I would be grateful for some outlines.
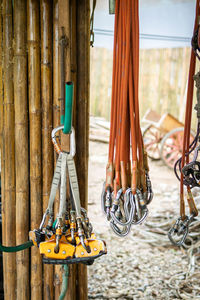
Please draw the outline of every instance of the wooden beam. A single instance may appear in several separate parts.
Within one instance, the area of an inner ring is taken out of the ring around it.
[[[16,0],[14,3],[14,92],[15,114],[15,149],[16,185],[16,243],[21,244],[27,241],[29,226],[29,168],[28,145],[28,115],[27,82],[27,35],[26,30],[27,26],[26,11],[26,0]],[[16,289],[17,295],[16,299],[23,300],[29,299],[29,250],[16,252],[17,266],[17,285]]]
[[[60,125],[60,103],[59,99],[60,83],[59,60],[59,48],[58,17],[58,0],[54,0],[53,7],[53,126],[54,128]],[[54,295],[55,299],[58,299],[60,294],[62,281],[62,269],[60,265],[55,265],[54,270]],[[59,191],[57,191],[57,192],[54,203],[54,215],[55,219],[57,217],[57,213],[59,209]],[[57,158],[57,154],[54,150],[54,166],[55,168]]]
[[[70,43],[71,30],[70,25],[70,1],[68,0],[58,0],[58,9],[59,19],[58,23],[59,27],[59,41],[63,33],[61,28],[64,28],[64,34],[66,35],[67,41],[67,46],[65,50],[65,82],[70,81],[71,81],[71,64]],[[72,265],[68,267],[70,268],[69,269],[68,287],[67,294],[64,300],[75,300],[76,298],[76,271],[77,267],[76,265]],[[61,145],[69,148],[69,140],[66,142],[67,139],[63,139],[62,135],[61,137]],[[60,50],[59,52],[59,69],[60,67]],[[59,94],[61,97],[60,92],[60,88],[59,90]]]
[[[88,168],[89,134],[89,91],[90,69],[90,0],[83,0],[81,1],[77,1],[77,29],[76,33],[77,39],[77,85],[76,108],[76,163],[79,182],[79,186],[81,199],[81,206],[87,209],[88,197]],[[87,278],[87,267],[79,263],[78,268],[78,278],[77,291],[77,299],[85,300],[88,299]]]
[[[31,230],[38,228],[42,218],[42,173],[41,166],[42,162],[41,149],[41,114],[40,91],[40,42],[39,19],[39,1],[35,0],[27,0],[27,18],[28,22],[27,27],[28,53],[28,61],[29,95],[29,117],[30,127],[29,131],[30,139],[29,137],[30,157],[30,189],[31,223]],[[36,247],[31,247],[31,299],[42,300],[42,266],[41,255]]]
[[[4,187],[2,203],[3,209],[2,208],[3,226],[3,243],[8,246],[15,245],[16,241],[15,228],[15,204],[16,206],[15,197],[15,143],[14,104],[13,81],[13,24],[12,20],[13,16],[12,5],[12,0],[3,0],[3,40],[4,66],[4,138],[4,176]],[[15,252],[10,254],[4,254],[4,299],[16,299],[16,256]]]
[[[52,10],[53,6],[51,1],[45,0],[40,0],[40,25],[41,47],[41,91],[42,113],[42,167],[43,207],[43,213],[45,212],[48,205],[48,203],[50,192],[53,175],[53,148],[51,140],[51,135],[53,119],[52,86],[52,31],[53,27],[52,18]],[[53,299],[53,265],[48,265],[44,264],[43,269],[44,269],[43,280],[43,295],[44,299]]]
[[[5,178],[5,169],[4,164],[5,158],[4,137],[4,129],[3,131],[4,123],[4,102],[3,83],[3,53],[4,55],[3,48],[3,0],[0,0],[0,77],[2,80],[0,80],[0,139],[1,167],[1,199],[2,205],[1,209],[2,219],[2,233],[3,241],[5,238],[5,225],[4,227],[5,222],[4,205],[5,205],[4,196],[5,184],[4,186]],[[3,256],[3,266],[4,264],[5,266],[6,262],[5,256]],[[4,270],[4,274],[5,276],[5,272]]]

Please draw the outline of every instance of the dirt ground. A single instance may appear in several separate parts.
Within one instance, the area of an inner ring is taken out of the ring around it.
[[[112,231],[106,219],[101,210],[101,196],[102,186],[105,179],[105,171],[107,159],[108,144],[94,142],[90,142],[89,173],[89,216],[97,236],[105,240],[107,244],[108,253],[97,260],[94,264],[88,268],[89,294],[89,299],[149,299],[180,299],[175,289],[170,285],[170,278],[178,273],[186,272],[188,267],[188,259],[185,252],[172,246],[166,235],[157,235],[149,232],[145,224],[133,226],[129,235],[124,238],[117,237]],[[173,172],[166,167],[161,161],[150,161],[150,175],[152,182],[154,194],[154,198],[152,202],[149,206],[149,214],[146,223],[156,223],[161,224],[170,218],[173,220],[178,217],[179,212],[178,205],[178,197],[179,193],[178,182]]]

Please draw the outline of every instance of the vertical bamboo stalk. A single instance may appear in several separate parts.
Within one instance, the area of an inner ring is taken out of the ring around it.
[[[53,126],[54,128],[60,125],[60,113],[59,92],[60,77],[59,66],[59,44],[58,23],[58,0],[54,0],[53,7]],[[55,289],[54,294],[54,299],[58,299],[60,294],[61,287],[62,281],[62,277],[61,266],[59,265],[55,265],[54,272],[54,285]],[[58,191],[55,198],[54,205],[55,219],[59,208],[59,191]],[[56,161],[57,157],[56,153],[54,151],[54,166],[56,165]]]
[[[1,158],[2,160],[3,144],[3,119],[4,121],[3,112],[3,69],[2,71],[3,65],[3,36],[2,11],[2,1],[4,0],[0,0],[0,79],[1,77],[0,84],[0,152]],[[1,159],[1,163],[2,165],[2,161]],[[3,175],[2,177],[4,177]],[[3,169],[2,170],[3,172]]]
[[[2,204],[4,204],[4,183],[5,174],[4,161],[5,154],[4,141],[4,133],[3,129],[4,123],[4,105],[3,86],[3,12],[2,8],[3,0],[0,0],[0,79],[1,77],[0,84],[0,154],[1,174],[1,194]],[[1,206],[2,219],[2,224],[6,223],[5,222],[4,217],[4,208],[5,207]],[[5,229],[3,225],[2,230],[2,236],[5,237]],[[5,261],[5,258],[3,255],[3,265]],[[1,265],[1,267],[1,273],[3,270]]]
[[[77,158],[76,162],[78,174],[79,183],[79,187],[81,191],[81,206],[87,208],[88,194],[88,168],[89,134],[89,83],[90,65],[89,63],[90,59],[89,54],[90,56],[90,2],[89,0],[77,1],[77,82],[78,90],[77,88],[76,111],[76,126]],[[78,282],[77,291],[78,299],[85,300],[83,299],[88,299],[87,294],[87,267],[80,264],[78,267]]]
[[[40,0],[40,15],[41,37],[41,87],[42,109],[42,157],[43,169],[42,173],[43,183],[43,214],[48,206],[48,201],[50,192],[53,175],[53,149],[51,139],[52,124],[53,120],[52,111],[52,5],[51,1],[45,0]],[[53,299],[53,265],[44,265],[44,279],[43,277],[44,290],[43,291],[44,299]]]
[[[2,4],[3,0],[0,0],[0,79],[1,77],[0,84],[0,150],[1,168],[1,188],[2,186],[1,192],[2,198],[4,198],[3,194],[4,190],[4,174],[3,176],[4,169],[3,165],[4,163],[4,158],[3,160],[4,152],[3,146],[4,144],[3,139],[3,135],[4,117],[4,111],[3,107],[4,103],[3,94],[3,23],[2,25],[3,17]]]
[[[54,0],[53,7],[53,126],[55,127],[60,125],[60,112],[59,93],[59,84],[60,80],[59,67],[59,62],[58,58],[59,52],[59,43],[58,24],[58,0]]]
[[[68,0],[58,0],[58,4],[59,24],[58,22],[59,28],[59,40],[62,35],[62,31],[61,28],[64,27],[64,32],[67,38],[68,44],[65,50],[65,81],[71,81],[71,65],[70,44],[70,36],[71,32],[70,27],[70,1]],[[72,265],[68,267],[70,268],[69,269],[68,287],[67,294],[65,298],[65,299],[70,300],[75,300],[76,298],[76,265]],[[61,137],[61,145],[62,143],[62,135]],[[59,96],[60,94],[60,88],[59,90]],[[59,52],[59,57],[60,55],[60,50]]]
[[[27,241],[29,226],[29,180],[28,141],[28,128],[27,95],[27,67],[26,40],[27,42],[26,29],[27,25],[26,20],[26,0],[16,0],[14,3],[14,90],[15,112],[15,154],[16,158],[15,162],[16,172],[16,243],[21,244]],[[21,300],[29,299],[29,251],[27,250],[16,253],[17,265],[17,299]]]
[[[41,174],[42,176],[41,167],[41,114],[40,91],[40,61],[39,16],[39,2],[36,0],[27,0],[27,18],[28,24],[27,29],[28,51],[28,67],[29,89],[29,110],[30,132],[29,131],[30,139],[30,189],[31,211],[31,229],[38,228],[42,217],[42,203]],[[42,300],[42,265],[41,258],[39,251],[36,247],[32,247],[31,252],[31,299]]]
[[[76,0],[72,0],[71,3],[70,15],[71,23],[71,39],[70,37],[71,45],[71,79],[74,84],[74,93],[73,106],[75,109],[76,105],[76,99],[77,81],[77,69],[76,50],[76,20]],[[73,126],[75,126],[76,122],[76,111],[77,110],[73,109]]]
[[[13,51],[12,44],[13,40],[12,7],[12,0],[3,0],[3,40],[4,62],[4,142],[5,156],[4,167],[5,171],[4,184],[4,199],[2,199],[3,205],[3,224],[5,236],[3,238],[3,242],[8,246],[14,245],[16,243],[15,226],[15,161],[14,122],[14,108],[13,85]],[[11,254],[4,254],[4,295],[5,299],[16,299],[16,257],[15,252]]]
[[[66,48],[65,57],[65,80],[66,82],[71,80],[71,71],[70,52],[70,10],[69,0],[58,0],[59,18],[59,37],[63,36],[62,35],[62,31],[61,28],[64,27],[64,31],[67,38],[68,44]]]

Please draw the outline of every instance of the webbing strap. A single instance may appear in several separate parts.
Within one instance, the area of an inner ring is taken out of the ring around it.
[[[67,156],[67,164],[69,177],[71,189],[74,201],[77,218],[81,218],[81,211],[80,198],[78,182],[77,174],[75,164],[73,157],[69,154]]]
[[[60,172],[61,176],[60,195],[60,199],[59,212],[57,216],[57,218],[62,218],[63,216],[66,212],[66,191],[67,189],[66,184],[67,184],[66,180],[66,176],[67,158],[68,153],[63,152],[62,154],[61,163],[61,168]]]
[[[61,152],[58,157],[56,164],[56,168],[55,169],[53,178],[51,188],[49,200],[48,204],[47,211],[50,215],[53,214],[53,206],[56,195],[57,190],[60,180],[61,176],[61,172],[62,156],[63,153]]]
[[[57,216],[57,218],[62,218],[63,215],[66,211],[66,168],[68,168],[69,179],[75,206],[77,217],[81,217],[81,211],[80,198],[78,182],[77,174],[75,165],[74,160],[72,155],[64,152],[61,152],[59,155],[56,165],[56,166],[51,187],[51,189],[48,206],[46,212],[51,215],[53,212],[53,206],[57,190],[60,180],[61,178],[60,195],[60,201],[59,212]]]
[[[124,1],[116,0],[114,39],[113,62],[112,92],[111,109],[111,119],[108,162],[107,166],[106,183],[106,191],[110,186],[116,196],[118,190],[122,187],[124,193],[130,185],[134,195],[137,188],[146,192],[146,183],[145,172],[149,171],[145,169],[144,162],[144,148],[140,126],[139,109],[138,89],[139,81],[139,25],[138,0],[130,0]],[[130,146],[132,146],[132,157],[130,163]]]

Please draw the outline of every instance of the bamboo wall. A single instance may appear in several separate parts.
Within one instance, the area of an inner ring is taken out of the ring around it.
[[[168,48],[164,49],[140,49],[140,86],[139,90],[140,108],[141,117],[143,116],[149,107],[161,114],[169,112],[181,121],[184,121],[184,117],[186,94],[186,88],[188,75],[190,54],[190,48]],[[90,110],[92,115],[101,116],[109,120],[110,116],[110,108],[112,69],[112,51],[107,49],[99,48],[91,48],[91,78],[90,93],[91,97],[90,104]]]
[[[89,21],[90,13],[89,0],[50,0],[0,0],[0,135],[1,169],[3,236],[3,244],[9,246],[23,243],[28,240],[28,231],[39,227],[43,213],[47,207],[54,167],[56,159],[51,141],[51,129],[60,124],[59,42],[61,35],[61,26],[63,26],[68,43],[65,53],[66,58],[65,75],[66,80],[73,80],[75,86],[74,125],[76,132],[77,156],[76,160],[79,182],[81,189],[81,203],[83,207],[87,207],[87,184],[89,101],[89,45],[90,41],[89,30]],[[62,280],[62,266],[43,265],[39,251],[35,246],[30,249],[16,253],[3,255],[4,282],[4,300],[33,300],[51,300],[59,298]],[[85,266],[72,266],[70,270],[68,291],[65,300],[87,299],[87,271]],[[55,208],[58,208],[59,196],[57,194]],[[78,83],[79,89],[75,88]]]

